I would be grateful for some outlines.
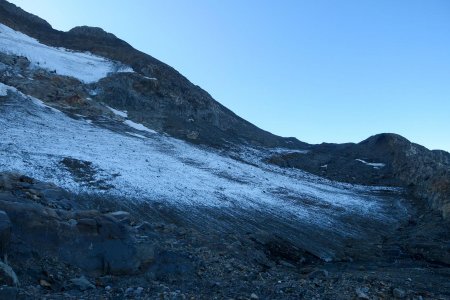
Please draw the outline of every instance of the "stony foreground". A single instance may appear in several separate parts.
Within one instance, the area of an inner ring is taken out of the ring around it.
[[[264,232],[215,232],[188,225],[185,219],[162,205],[143,205],[127,208],[112,200],[75,197],[52,185],[36,181],[28,177],[12,174],[2,174],[0,178],[0,221],[2,249],[4,260],[0,265],[1,299],[197,299],[447,299],[450,295],[450,268],[441,263],[426,261],[419,255],[407,251],[407,247],[400,237],[409,235],[422,225],[408,225],[398,231],[396,238],[388,237],[363,259],[354,259],[350,256],[344,261],[326,262],[278,237]],[[350,249],[359,245],[347,245]]]

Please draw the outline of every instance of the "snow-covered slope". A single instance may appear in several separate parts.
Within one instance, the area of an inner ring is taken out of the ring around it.
[[[0,51],[5,53],[24,56],[31,62],[32,67],[43,68],[52,71],[56,71],[57,74],[74,77],[86,83],[96,82],[100,79],[105,77],[112,72],[133,72],[131,68],[120,63],[111,61],[101,57],[88,53],[77,52],[61,48],[55,48],[40,43],[35,39],[28,36],[20,32],[14,30],[0,23]]]
[[[14,63],[20,57],[8,55],[4,57],[3,69],[7,71],[0,79],[12,87],[0,82],[0,172],[12,171],[54,184],[73,193],[117,200],[130,208],[148,204],[158,206],[162,203],[180,219],[184,219],[193,226],[208,226],[213,230],[226,232],[225,228],[237,228],[238,232],[257,231],[261,230],[271,232],[324,259],[342,258],[345,254],[342,250],[347,239],[374,240],[406,217],[404,204],[398,191],[386,188],[357,186],[333,182],[298,170],[281,168],[264,162],[275,153],[294,153],[306,155],[308,151],[279,148],[254,148],[232,143],[221,150],[196,146],[157,132],[136,122],[142,118],[132,120],[133,113],[105,105],[109,101],[92,92],[89,86],[81,84],[76,91],[72,91],[73,80],[63,80],[58,75],[72,76],[85,83],[94,82],[115,71],[132,71],[116,63],[94,55],[49,47],[21,33],[0,24],[0,53],[26,56],[32,67]],[[126,94],[120,93],[111,95],[103,93],[109,97],[124,98],[120,101],[128,101]],[[104,86],[102,90],[114,90],[113,86]],[[45,102],[21,92],[43,98]]]
[[[21,33],[0,24],[0,52],[26,56],[33,69],[9,62],[20,58],[11,56],[5,58],[5,76],[0,76],[2,81],[11,85],[0,84],[0,172],[12,171],[54,184],[73,193],[119,200],[127,206],[162,203],[178,213],[177,218],[185,218],[195,226],[207,221],[212,230],[235,227],[238,232],[265,230],[281,236],[317,256],[327,259],[345,255],[341,249],[348,239],[373,240],[374,233],[379,237],[406,216],[400,193],[394,189],[348,185],[323,179],[298,170],[281,168],[265,162],[271,155],[285,153],[308,154],[303,150],[292,150],[281,148],[254,148],[240,144],[229,145],[222,151],[204,146],[196,146],[157,132],[131,119],[133,114],[106,105],[107,99],[100,100],[85,84],[72,96],[72,79],[65,82],[66,86],[52,86],[62,78],[53,74],[72,76],[85,83],[94,82],[115,71],[132,71],[119,64],[94,55],[49,47]],[[36,73],[36,69],[47,69],[45,80],[27,73]],[[50,88],[54,90],[49,96],[41,92]],[[44,98],[46,102],[21,92]],[[111,97],[127,97],[120,93]],[[53,81],[47,78],[60,78]],[[60,97],[68,93],[69,97]]]
[[[342,186],[308,181],[306,174],[296,171],[287,172],[267,165],[257,167],[222,156],[215,152],[197,148],[185,142],[162,135],[136,138],[97,127],[84,121],[68,118],[65,114],[31,102],[30,96],[3,108],[0,130],[2,138],[2,156],[1,163],[3,169],[19,170],[41,179],[50,181],[76,192],[89,191],[90,187],[73,181],[70,175],[60,168],[59,162],[64,156],[93,162],[99,171],[99,176],[111,174],[120,174],[117,178],[110,178],[110,183],[116,187],[107,193],[130,196],[134,199],[143,199],[148,200],[165,198],[169,201],[195,205],[230,206],[228,205],[251,206],[279,205],[282,201],[274,195],[275,191],[282,189],[287,193],[329,203],[334,206],[365,213],[377,213],[380,208],[372,197],[363,197],[357,192],[367,192],[370,188],[356,188],[353,192]],[[292,209],[296,205],[283,206],[287,209]],[[298,206],[296,212],[302,213]]]
[[[322,228],[337,230],[349,235],[357,234],[356,230],[342,220],[349,215],[364,219],[391,222],[392,204],[378,194],[383,189],[340,184],[320,179],[297,170],[285,170],[258,161],[256,153],[247,149],[256,165],[236,160],[205,148],[199,148],[167,136],[140,131],[130,132],[130,127],[126,130],[114,132],[92,124],[83,119],[77,120],[69,118],[63,113],[45,106],[11,88],[8,96],[0,97],[0,171],[16,171],[58,185],[76,193],[85,192],[95,194],[100,193],[98,183],[102,182],[102,194],[119,197],[125,201],[161,201],[175,205],[189,207],[211,207],[235,210],[263,211],[276,215],[290,218]],[[65,157],[90,162],[95,173],[91,179],[84,181],[76,177],[62,162]]]

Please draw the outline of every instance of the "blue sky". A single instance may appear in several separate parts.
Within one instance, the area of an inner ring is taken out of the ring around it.
[[[332,0],[291,1],[237,0],[220,1],[216,0],[130,0],[126,1],[102,0],[12,0],[15,4],[44,18],[56,29],[67,30],[78,25],[99,26],[125,40],[135,47],[174,67],[194,83],[205,89],[217,100],[241,116],[260,127],[279,135],[292,136],[309,143],[332,142],[358,142],[374,134],[382,132],[395,132],[431,149],[442,149],[450,151],[450,1],[444,0],[417,1],[413,0],[342,1]]]

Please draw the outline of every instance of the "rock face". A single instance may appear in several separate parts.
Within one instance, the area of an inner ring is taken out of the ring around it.
[[[244,142],[256,145],[293,147],[306,145],[293,138],[287,139],[276,136],[260,129],[236,115],[216,101],[206,92],[199,87],[193,84],[171,67],[146,54],[134,49],[130,45],[101,29],[84,26],[74,28],[68,32],[62,32],[55,30],[45,21],[22,10],[9,2],[0,0],[0,22],[37,39],[43,43],[48,45],[82,51],[86,51],[130,65],[139,76],[128,76],[120,73],[116,78],[109,78],[91,87],[104,92],[99,94],[97,100],[102,101],[119,109],[128,111],[131,118],[150,127],[193,142],[214,145],[222,145],[228,142]]]
[[[68,33],[75,36],[88,37],[100,39],[103,38],[103,39],[116,40],[117,38],[116,36],[103,30],[102,28],[96,27],[82,26],[78,26],[73,28],[68,32]]]
[[[279,155],[274,155],[269,162],[282,166],[299,168],[334,180],[367,185],[381,185],[406,187],[412,191],[416,197],[426,200],[433,209],[440,211],[445,218],[450,217],[450,154],[444,151],[431,151],[422,146],[412,143],[399,135],[391,134],[380,134],[371,137],[357,144],[322,144],[312,146],[306,154],[295,153]]]
[[[95,287],[86,277],[82,276],[81,277],[72,279],[70,281],[72,285],[73,285],[80,290],[83,291],[91,289],[95,289]]]
[[[210,299],[212,294],[220,298],[234,297],[268,299],[316,299],[322,296],[335,299],[346,299],[355,293],[361,299],[370,299],[377,295],[388,299],[392,297],[395,289],[407,291],[407,296],[426,295],[433,299],[450,295],[450,286],[443,285],[435,288],[448,277],[448,267],[436,264],[431,271],[422,263],[419,255],[412,261],[401,254],[402,250],[393,251],[389,242],[371,245],[363,251],[368,253],[375,248],[377,253],[369,257],[353,256],[361,251],[358,244],[348,243],[345,252],[358,260],[353,264],[351,257],[336,263],[325,263],[317,257],[268,232],[245,231],[231,234],[205,232],[206,224],[197,230],[191,227],[185,228],[171,211],[151,209],[144,203],[128,211],[118,209],[119,204],[112,200],[101,199],[104,209],[116,208],[108,212],[83,209],[83,201],[51,185],[18,174],[4,173],[0,175],[0,208],[9,215],[12,226],[11,242],[8,249],[14,270],[8,265],[0,263],[0,282],[11,287],[2,287],[0,298],[13,299],[17,296],[40,297],[97,299],[114,297],[119,298],[158,298],[172,299],[196,297],[202,299]],[[424,241],[417,238],[429,230],[417,225],[417,232],[413,240],[424,246]],[[411,234],[395,233],[395,242],[411,238]],[[423,251],[431,251],[438,256],[437,248],[443,245],[435,241],[435,247]],[[87,202],[97,207],[95,199],[89,198]],[[405,277],[415,278],[411,284],[407,279],[405,285]],[[22,285],[15,287],[19,279]],[[435,263],[441,262],[436,255]],[[413,248],[420,251],[417,244]],[[72,265],[78,267],[74,272]]]
[[[145,244],[137,245],[131,232],[131,228],[123,223],[123,213],[104,214],[94,210],[80,210],[64,209],[71,200],[67,198],[67,193],[53,186],[40,183],[28,178],[12,174],[2,174],[0,189],[0,209],[2,209],[4,223],[0,218],[0,224],[5,224],[5,230],[10,230],[12,223],[13,234],[26,244],[24,253],[35,249],[46,255],[50,255],[77,266],[91,274],[132,274],[141,272],[141,269],[153,261],[154,257],[152,244]],[[7,216],[12,220],[8,224]],[[76,207],[75,203],[70,208]]]

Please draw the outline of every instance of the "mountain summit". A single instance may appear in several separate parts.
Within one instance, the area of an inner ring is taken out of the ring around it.
[[[298,299],[445,298],[450,296],[450,287],[447,283],[450,272],[450,154],[443,151],[431,151],[394,134],[379,134],[359,143],[310,145],[293,138],[283,138],[260,129],[231,112],[172,68],[99,28],[80,26],[66,32],[56,31],[45,21],[4,0],[0,1],[0,255],[5,258],[0,264],[0,298],[103,299]]]

